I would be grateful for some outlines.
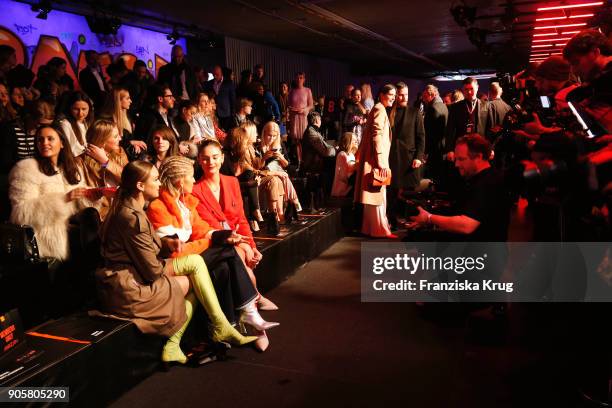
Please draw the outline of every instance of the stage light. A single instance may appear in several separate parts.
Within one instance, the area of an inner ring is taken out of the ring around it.
[[[97,16],[86,16],[86,20],[89,27],[92,32],[97,34],[110,35],[116,35],[118,31],[122,24],[120,20],[115,17],[101,16]]]
[[[534,27],[535,30],[548,29],[554,29],[559,28],[572,27],[585,26],[587,25],[586,21],[585,23],[579,23],[562,25],[546,26]]]
[[[31,6],[31,10],[38,13],[35,18],[46,20],[48,16],[52,9],[51,2],[48,0],[42,0],[37,3],[38,4],[34,4]]]
[[[574,15],[568,16],[551,17],[543,18],[538,18],[534,21],[544,21],[559,20],[570,19],[581,18],[592,17],[595,15],[591,13],[591,14]]]
[[[172,32],[173,33],[168,34],[167,37],[166,37],[169,42],[169,44],[174,45],[175,45],[178,40],[180,39],[180,35],[175,27]]]
[[[603,2],[590,2],[592,3],[587,3],[571,5],[556,6],[550,7],[542,7],[537,9],[537,11],[545,11],[554,10],[567,9],[585,7],[596,6],[603,5]]]
[[[564,43],[562,44],[554,44],[536,45],[532,45],[532,48],[548,48],[552,47],[555,48],[559,48],[564,46],[568,43]]]

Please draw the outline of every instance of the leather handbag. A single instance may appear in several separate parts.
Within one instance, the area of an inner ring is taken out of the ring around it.
[[[372,172],[372,186],[374,187],[378,187],[390,185],[392,174],[391,176],[391,171],[389,169],[389,174],[387,178],[382,177],[381,173],[381,169],[377,168],[375,168]]]
[[[25,262],[34,263],[40,260],[38,247],[34,231],[32,227],[27,225],[20,225],[4,223],[0,225],[0,253],[3,259],[15,262]]]

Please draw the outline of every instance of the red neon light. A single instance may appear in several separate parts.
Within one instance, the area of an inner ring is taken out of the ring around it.
[[[551,38],[545,39],[533,40],[534,43],[541,42],[553,42],[570,40],[572,38],[570,37],[566,37],[562,38],[550,39]]]
[[[532,45],[532,48],[547,48],[551,47],[556,48],[565,46],[568,43],[565,43],[561,44],[554,44],[536,45]]]
[[[572,24],[560,25],[548,26],[534,27],[535,30],[548,29],[552,29],[568,27],[572,27],[583,26],[587,25],[586,21],[585,23],[578,23]]]
[[[570,31],[568,32],[562,32],[561,35],[563,35],[576,34],[580,32],[581,31]]]
[[[541,11],[556,10],[563,9],[576,8],[583,7],[596,6],[603,5],[603,2],[594,2],[590,3],[587,3],[572,5],[559,6],[538,8],[537,11]]]
[[[570,16],[551,17],[545,18],[539,18],[534,21],[546,21],[557,20],[574,19],[576,18],[591,17],[595,15],[591,13],[591,14],[574,15]]]

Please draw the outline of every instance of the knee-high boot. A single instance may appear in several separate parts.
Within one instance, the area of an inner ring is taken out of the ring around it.
[[[170,337],[164,346],[162,353],[162,361],[166,363],[173,362],[177,362],[183,364],[187,363],[187,358],[180,348],[180,344],[182,337],[188,326],[193,315],[194,307],[195,309],[196,298],[193,293],[189,293],[185,298],[186,315],[187,319],[180,329]]]
[[[180,275],[189,275],[194,293],[206,311],[211,322],[211,336],[214,341],[219,342],[223,341],[238,345],[246,344],[254,341],[258,338],[254,336],[243,336],[229,323],[219,304],[213,284],[208,272],[206,265],[201,256],[197,255],[190,255],[173,259],[173,263],[175,274]]]

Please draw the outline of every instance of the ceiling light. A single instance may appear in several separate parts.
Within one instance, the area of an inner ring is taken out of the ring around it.
[[[603,2],[590,2],[592,3],[587,3],[571,5],[558,6],[550,7],[542,7],[537,9],[537,11],[544,11],[553,10],[566,9],[575,8],[586,7],[603,5]]]

